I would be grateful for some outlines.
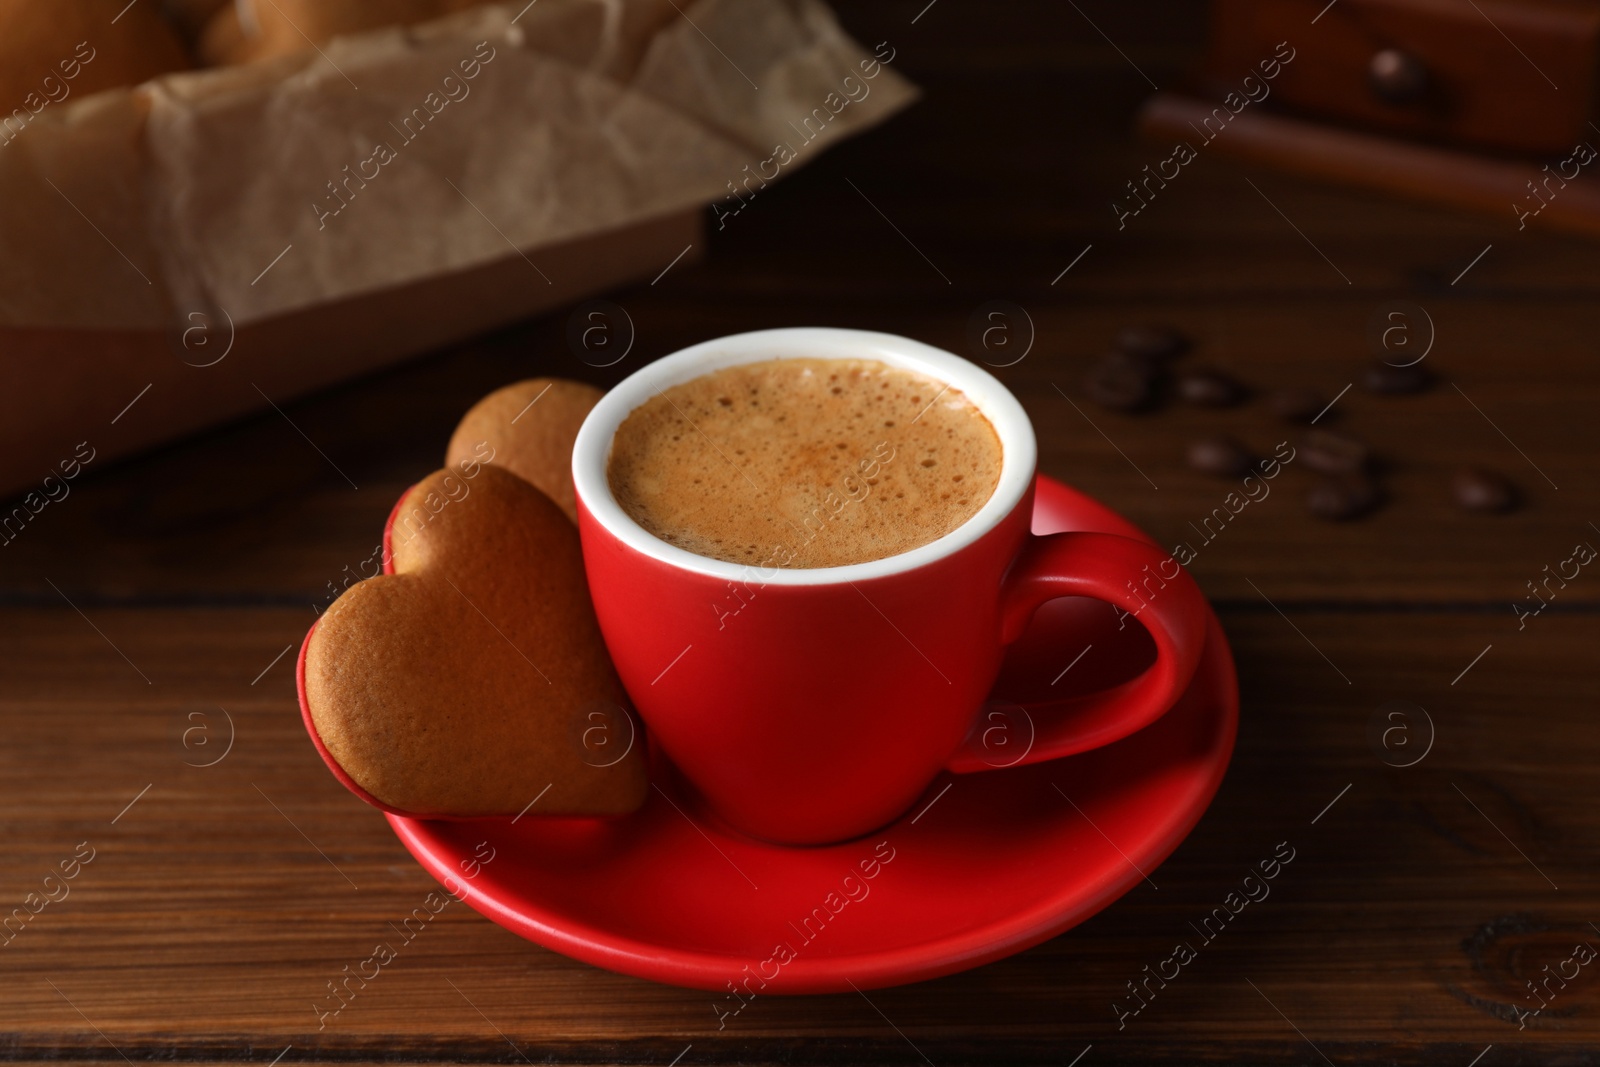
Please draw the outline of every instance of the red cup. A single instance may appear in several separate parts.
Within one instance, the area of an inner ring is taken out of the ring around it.
[[[1142,541],[1100,533],[1030,534],[1036,455],[1034,431],[1020,404],[995,378],[969,361],[909,339],[865,331],[796,327],[748,333],[699,344],[649,364],[609,392],[590,413],[575,442],[573,469],[585,563],[599,623],[624,685],[660,748],[725,821],[751,835],[782,844],[816,844],[849,839],[885,825],[910,807],[941,770],[965,773],[1054,759],[1106,745],[1148,725],[1169,709],[1186,689],[1204,646],[1208,609],[1194,581],[1170,556]],[[610,493],[606,467],[614,434],[628,414],[660,391],[734,364],[795,357],[870,359],[930,376],[963,391],[991,422],[1004,449],[1000,479],[990,500],[965,524],[931,543],[885,559],[839,567],[765,570],[698,556],[652,536],[630,518]],[[986,752],[983,710],[1007,644],[1020,637],[1038,606],[1057,597],[1089,597],[1114,604],[1146,626],[1157,653],[1140,677],[1076,700],[1031,706],[1034,742],[1021,757]]]

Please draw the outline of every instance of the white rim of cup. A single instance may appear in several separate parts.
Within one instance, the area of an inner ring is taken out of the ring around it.
[[[823,585],[876,579],[917,569],[961,550],[984,536],[1018,505],[1033,480],[1037,450],[1033,428],[1019,401],[995,378],[974,363],[920,342],[887,333],[823,327],[797,327],[765,330],[732,335],[694,345],[648,364],[607,392],[583,422],[573,448],[574,489],[596,522],[630,549],[673,567],[723,580],[789,586]],[[659,539],[634,521],[613,497],[606,472],[615,432],[631,412],[666,389],[727,367],[788,358],[867,359],[927,375],[963,392],[989,420],[1003,447],[1001,474],[991,498],[965,523],[938,539],[905,552],[874,561],[822,568],[780,568],[728,562],[699,555]]]

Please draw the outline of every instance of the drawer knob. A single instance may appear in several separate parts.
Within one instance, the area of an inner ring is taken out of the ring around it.
[[[1368,69],[1369,83],[1373,93],[1388,104],[1405,105],[1415,103],[1423,97],[1428,87],[1428,73],[1426,67],[1416,57],[1398,49],[1385,49],[1376,53],[1370,61]]]

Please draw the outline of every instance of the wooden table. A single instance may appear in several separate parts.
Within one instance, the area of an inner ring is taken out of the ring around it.
[[[3,550],[0,914],[10,912],[85,841],[93,862],[0,950],[0,1056],[13,1061],[435,1062],[733,1063],[1194,1062],[1510,1064],[1600,1062],[1600,968],[1586,967],[1523,1029],[1512,1010],[1535,1005],[1525,986],[1585,942],[1598,946],[1600,576],[1584,571],[1522,627],[1511,606],[1580,542],[1598,543],[1600,257],[1594,245],[1511,224],[1357,196],[1202,156],[1120,231],[1110,205],[1142,167],[1168,154],[1128,136],[1132,110],[1194,55],[1202,20],[1195,4],[1023,3],[888,1],[848,5],[844,21],[862,41],[889,40],[927,98],[909,113],[771,189],[711,238],[708,261],[616,295],[638,326],[636,349],[619,367],[592,372],[567,350],[562,314],[518,327],[83,479]],[[1200,553],[1191,569],[1218,608],[1237,657],[1244,702],[1238,749],[1219,797],[1157,877],[1077,929],[1007,961],[873,996],[771,999],[718,1033],[707,995],[612,975],[526,943],[464,908],[450,908],[376,987],[320,1033],[311,1005],[327,981],[434,887],[376,815],[340,789],[307,746],[295,705],[292,655],[328,585],[371,554],[388,507],[411,479],[437,465],[453,421],[481,393],[520,377],[551,373],[611,383],[651,358],[718,333],[810,322],[885,329],[965,352],[969,319],[991,298],[1021,304],[1037,332],[1028,357],[999,372],[1037,422],[1043,470],[1076,483],[1171,544],[1220,502],[1228,486],[1185,468],[1185,442],[1220,429],[1267,448],[1285,435],[1258,402],[1237,410],[1114,415],[1085,402],[1082,372],[1121,323],[1169,319],[1197,339],[1193,361],[1228,367],[1259,388],[1307,382],[1338,393],[1368,361],[1367,320],[1395,297],[1419,303],[1435,323],[1437,388],[1415,398],[1344,394],[1335,416],[1384,455],[1390,503],[1367,521],[1329,525],[1304,512],[1305,471],[1292,470]],[[1283,839],[1298,848],[1296,864],[1195,966],[1119,1033],[1110,1002]],[[1449,502],[1448,475],[1462,461],[1500,468],[1525,490],[1526,507],[1507,517],[1465,516]],[[1415,766],[1386,765],[1368,727],[1393,699],[1427,708],[1434,743]]]

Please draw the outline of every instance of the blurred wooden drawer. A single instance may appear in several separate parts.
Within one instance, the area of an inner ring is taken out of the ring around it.
[[[1221,89],[1234,88],[1284,41],[1296,52],[1271,85],[1274,103],[1303,112],[1337,118],[1365,128],[1513,152],[1566,153],[1580,140],[1600,138],[1588,122],[1596,96],[1596,68],[1600,61],[1600,0],[1334,0],[1213,0],[1212,38],[1206,74]]]

